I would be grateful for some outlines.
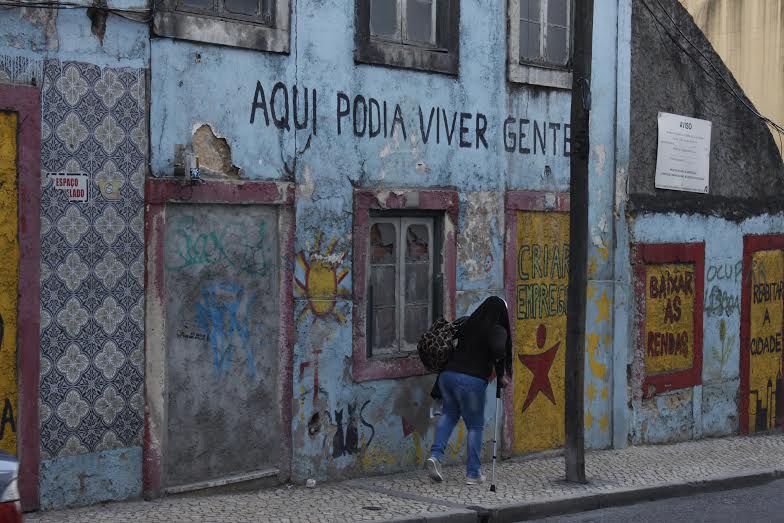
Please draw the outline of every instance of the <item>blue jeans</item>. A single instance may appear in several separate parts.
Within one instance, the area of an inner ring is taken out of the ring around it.
[[[439,460],[443,457],[446,446],[451,434],[461,415],[468,431],[467,446],[467,477],[480,477],[480,456],[483,436],[484,424],[485,390],[488,382],[480,378],[457,372],[445,371],[438,378],[439,388],[443,397],[443,412],[438,422],[435,433],[435,439],[431,449],[431,456]]]

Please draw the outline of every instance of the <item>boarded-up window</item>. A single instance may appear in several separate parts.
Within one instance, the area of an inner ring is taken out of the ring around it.
[[[434,217],[379,216],[371,219],[369,237],[368,305],[370,333],[368,347],[370,355],[377,356],[413,351],[420,336],[429,327],[438,308],[434,301],[439,280],[437,272],[434,253],[438,252],[435,230],[436,222]]]

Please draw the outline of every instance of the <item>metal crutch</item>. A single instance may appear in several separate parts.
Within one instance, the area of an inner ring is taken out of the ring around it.
[[[499,405],[501,398],[501,379],[497,377],[496,400],[496,404],[494,420],[493,454],[492,459],[492,471],[490,491],[492,492],[496,492],[495,475],[497,451],[498,431],[498,421]]]

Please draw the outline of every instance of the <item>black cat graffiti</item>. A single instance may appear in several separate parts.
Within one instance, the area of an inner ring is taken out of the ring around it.
[[[363,448],[368,448],[372,441],[375,435],[375,428],[364,417],[363,412],[370,402],[368,399],[362,406],[357,414],[357,405],[353,402],[348,405],[348,416],[345,431],[343,425],[343,409],[335,410],[335,423],[337,427],[336,431],[333,437],[332,448],[332,454],[333,458],[338,458],[347,454],[352,455],[360,452],[359,441],[359,433],[358,422],[372,431]]]
[[[337,428],[335,435],[333,437],[333,451],[332,455],[334,459],[341,456],[346,453],[345,449],[344,434],[342,423],[343,409],[340,409],[340,411],[335,411],[336,422]]]

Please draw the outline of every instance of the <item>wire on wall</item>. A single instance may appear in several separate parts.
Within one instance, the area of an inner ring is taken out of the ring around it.
[[[719,69],[713,62],[682,30],[677,22],[661,3],[660,0],[654,0],[660,9],[669,20],[682,39],[686,41],[690,47],[697,51],[700,56],[710,67],[712,71],[706,69],[700,61],[669,31],[667,26],[660,20],[646,0],[639,0],[649,13],[654,20],[665,32],[677,47],[693,61],[710,77],[721,82],[718,85],[731,95],[747,110],[755,117],[768,125],[777,132],[780,142],[784,133],[784,127],[758,112],[747,100],[742,94],[738,94],[731,82],[723,75]]]
[[[107,12],[132,21],[143,23],[147,23],[151,21],[152,17],[150,9],[140,9],[118,8],[96,5],[88,5],[71,2],[39,1],[14,1],[0,0],[0,7],[4,9],[22,8],[53,9],[61,10],[74,9],[92,9]]]

